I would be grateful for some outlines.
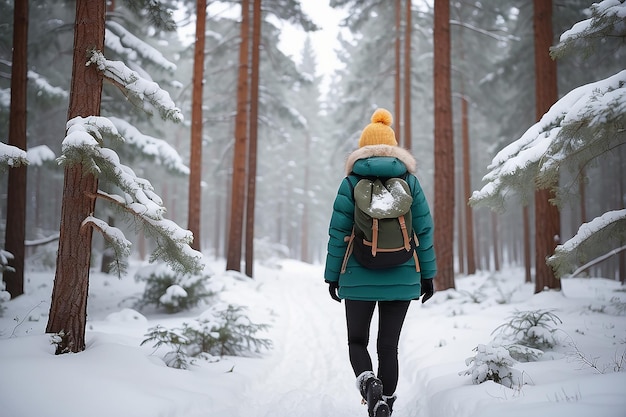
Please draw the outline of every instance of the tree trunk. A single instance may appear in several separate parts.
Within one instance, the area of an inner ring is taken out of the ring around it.
[[[252,59],[250,94],[250,120],[249,124],[250,128],[250,139],[248,153],[248,168],[246,220],[246,229],[245,238],[246,242],[245,259],[245,272],[247,276],[253,277],[254,252],[255,199],[256,190],[257,154],[258,120],[259,95],[260,51],[261,29],[261,0],[253,0],[252,52],[251,61]]]
[[[531,269],[532,269],[531,254],[531,250],[530,221],[529,217],[530,217],[529,209],[528,205],[524,205],[522,209],[523,225],[523,243],[525,274],[525,282],[528,283],[532,282]]]
[[[248,98],[249,58],[249,40],[250,20],[249,0],[242,0],[241,41],[239,55],[239,68],[237,90],[237,108],[235,122],[235,138],[231,194],[231,215],[228,236],[228,246],[226,270],[241,271],[242,248],[243,238],[243,226],[245,206],[245,189],[246,181],[248,120]]]
[[[305,262],[312,262],[312,257],[310,252],[309,243],[310,238],[309,233],[309,224],[310,220],[309,207],[311,203],[309,199],[305,198],[303,202],[302,225],[300,244],[301,246],[301,260]],[[311,162],[309,157],[311,145],[311,137],[310,132],[306,131],[305,134],[305,153],[306,163],[304,169],[304,179],[303,190],[310,190]]]
[[[549,57],[549,49],[553,42],[552,25],[552,0],[534,0],[535,67],[536,81],[535,85],[536,95],[536,119],[539,120],[557,100],[556,62]],[[535,263],[536,267],[535,292],[541,292],[544,288],[555,289],[561,289],[560,281],[555,277],[553,270],[546,263],[546,258],[553,254],[560,238],[560,214],[558,208],[549,201],[554,196],[550,189],[536,190],[535,197],[535,250],[536,256]]]
[[[412,145],[411,116],[411,77],[411,39],[412,31],[411,12],[412,0],[406,0],[406,20],[405,35],[404,72],[404,130],[403,145],[407,150],[411,151]]]
[[[462,141],[463,163],[463,179],[464,199],[465,221],[465,231],[467,259],[467,273],[470,275],[475,274],[476,270],[474,239],[473,216],[473,209],[468,203],[471,196],[471,176],[470,153],[469,121],[467,97],[463,96],[462,101]],[[461,94],[466,94],[463,90]]]
[[[6,284],[6,291],[10,293],[12,298],[22,295],[24,291],[24,272],[26,211],[27,166],[10,168],[8,176],[7,209],[5,244],[5,249],[15,257],[7,262],[15,271],[5,271],[2,276]],[[27,121],[27,68],[28,14],[28,0],[14,2],[13,52],[12,57],[10,118],[9,125],[9,145],[15,146],[23,150],[27,150],[27,137],[26,133]]]
[[[454,149],[452,123],[451,88],[450,71],[450,28],[449,21],[450,9],[449,0],[435,0],[434,7],[434,94],[435,144],[434,148],[435,168],[435,199],[434,206],[438,208],[434,214],[435,224],[435,245],[438,267],[437,289],[443,290],[455,287],[454,279],[453,250],[454,235],[453,231],[454,223]]]
[[[464,211],[460,209],[456,211],[457,213],[457,249],[458,269],[458,273],[462,275],[466,275],[467,273],[466,264],[465,260],[466,260],[464,244],[466,242],[465,235],[465,230]],[[458,194],[463,192],[463,188],[461,184],[457,184],[457,190]],[[462,179],[459,175],[456,183],[461,183]],[[463,195],[459,195],[460,200],[463,200],[464,196]]]
[[[194,237],[190,246],[194,249],[200,251],[201,245],[201,209],[202,193],[201,188],[202,166],[202,137],[203,115],[202,109],[203,101],[205,33],[206,21],[206,0],[197,0],[196,5],[197,10],[196,27],[196,35],[194,51],[193,80],[192,105],[191,139],[190,160],[190,169],[188,201],[188,229],[192,232]]]
[[[500,247],[501,247],[498,230],[498,216],[496,212],[492,211],[491,214],[492,236],[492,241],[494,265],[494,271],[500,271],[501,268],[500,263]]]
[[[76,164],[65,168],[65,172],[57,265],[49,318],[46,332],[61,334],[61,340],[56,346],[56,354],[82,351],[85,347],[85,333],[92,233],[92,227],[81,228],[82,221],[94,211],[95,203],[94,195],[98,187],[97,177],[84,171],[82,164]],[[76,2],[76,15],[73,64],[68,120],[78,116],[96,116],[100,114],[100,108],[102,88],[102,78],[94,65],[86,66],[87,54],[91,49],[103,50],[104,46],[105,0],[86,0]]]
[[[401,6],[401,0],[396,0],[395,5],[395,63],[394,86],[394,131],[399,144],[403,144],[404,140],[400,135],[401,131],[401,94],[400,90],[401,80]]]

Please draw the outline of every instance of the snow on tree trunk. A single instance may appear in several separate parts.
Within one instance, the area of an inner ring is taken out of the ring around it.
[[[435,250],[437,255],[438,269],[437,290],[455,288],[454,278],[453,251],[454,235],[453,231],[454,223],[454,154],[452,120],[450,67],[450,32],[449,17],[450,6],[448,0],[435,0],[434,49],[434,92],[435,122],[435,206]]]
[[[85,339],[86,315],[92,231],[92,227],[81,227],[84,221],[94,210],[98,181],[94,175],[86,172],[82,164],[70,164],[65,169],[59,244],[56,271],[49,318],[46,333],[57,333],[61,336],[56,345],[56,354],[84,351]],[[102,90],[102,77],[95,66],[86,66],[89,51],[95,48],[101,51],[104,45],[105,2],[101,0],[76,1],[76,15],[73,64],[68,120],[78,116],[99,116]]]
[[[539,121],[557,100],[556,62],[551,59],[549,52],[553,41],[552,26],[552,1],[534,0],[535,75],[536,115]],[[546,264],[546,258],[551,255],[559,242],[560,232],[560,213],[558,208],[549,201],[555,196],[551,189],[538,189],[535,194],[535,292],[541,292],[544,288],[561,289],[560,281],[555,277],[553,270]]]
[[[26,204],[27,166],[21,166],[10,169],[8,177],[6,229],[5,242],[5,249],[12,254],[13,258],[8,262],[13,270],[6,270],[3,274],[3,279],[6,284],[6,291],[10,293],[12,299],[24,293],[24,275]],[[28,29],[28,1],[15,1],[14,16],[13,47],[11,78],[11,95],[9,133],[9,145],[25,150],[27,146],[26,124],[27,120],[26,110],[27,82],[27,51]]]

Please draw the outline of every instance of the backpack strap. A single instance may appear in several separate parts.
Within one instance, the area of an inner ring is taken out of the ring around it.
[[[404,248],[408,251],[411,249],[410,240],[408,235],[406,223],[404,214],[403,216],[398,217],[398,221],[399,221],[403,237],[404,243]]]
[[[416,272],[421,272],[421,269],[419,259],[417,253],[417,247],[416,249],[413,253],[413,255],[415,262]],[[416,247],[419,246],[419,241],[415,232],[413,232],[414,240]]]
[[[379,220],[376,218],[372,218],[372,246],[371,250],[372,256],[376,257],[377,249],[378,236],[379,228]]]
[[[345,273],[347,265],[348,260],[352,253],[353,249],[354,241],[355,237],[354,226],[352,229],[351,235],[347,236],[344,237],[344,241],[348,242],[346,249],[343,260],[340,272],[341,274]]]

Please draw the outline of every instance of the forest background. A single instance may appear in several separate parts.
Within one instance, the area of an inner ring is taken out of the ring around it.
[[[258,117],[254,210],[246,218],[254,224],[244,232],[256,243],[243,249],[243,241],[233,238],[232,182],[235,174],[237,95],[241,35],[240,2],[208,2],[203,61],[200,193],[190,192],[188,166],[192,158],[193,100],[194,44],[187,43],[174,27],[189,27],[195,20],[197,2],[160,2],[175,11],[176,26],[158,26],[143,1],[107,2],[107,58],[124,60],[129,67],[166,89],[186,119],[175,125],[146,114],[144,105],[124,96],[114,85],[105,84],[102,99],[102,115],[117,121],[136,137],[135,147],[117,148],[138,175],[147,176],[162,199],[169,218],[181,225],[190,225],[190,200],[200,197],[200,227],[195,233],[194,248],[217,258],[228,258],[233,243],[248,256],[263,260],[280,257],[320,263],[325,256],[329,216],[346,155],[355,148],[358,137],[375,107],[392,109],[400,144],[410,149],[418,160],[418,174],[436,218],[439,212],[434,188],[440,175],[435,168],[435,39],[435,2],[333,1],[329,4],[342,10],[347,17],[342,23],[351,35],[339,38],[338,65],[326,88],[317,70],[317,57],[309,39],[305,40],[300,58],[287,55],[280,49],[281,29],[287,22],[309,32],[316,26],[303,12],[298,1],[263,1],[260,47]],[[496,213],[486,208],[467,208],[470,190],[479,189],[486,169],[497,152],[521,136],[536,121],[533,2],[462,1],[449,4],[451,111],[453,162],[445,175],[453,179],[454,215],[438,221],[449,224],[453,233],[448,244],[454,247],[453,267],[456,273],[474,272],[470,269],[499,270],[501,265],[527,265],[528,277],[532,275],[534,236],[526,236],[521,200],[513,197],[503,212]],[[63,194],[63,170],[56,162],[65,133],[70,92],[75,3],[70,1],[32,2],[28,18],[28,149],[38,149],[28,168],[25,236],[29,269],[54,268]],[[560,206],[560,242],[574,235],[580,224],[609,210],[624,208],[624,148],[620,146],[602,156],[602,163],[586,166],[577,199]],[[557,60],[558,97],[575,88],[623,70],[623,39],[603,39],[591,54],[571,54]],[[0,139],[9,137],[13,1],[0,1],[0,95]],[[559,35],[577,22],[589,18],[589,0],[552,3],[552,45],[557,44]],[[139,258],[144,260],[155,246],[132,223],[126,224],[111,210],[97,205],[98,216],[125,231]],[[594,267],[593,275],[624,280],[626,268],[624,256],[614,256]],[[104,241],[95,234],[93,265],[106,258]],[[530,211],[529,223],[541,226],[543,219]],[[0,219],[7,219],[9,206],[2,204]],[[1,181],[0,195],[7,196],[9,185]],[[563,183],[574,183],[564,172]],[[401,44],[408,52],[398,52]]]

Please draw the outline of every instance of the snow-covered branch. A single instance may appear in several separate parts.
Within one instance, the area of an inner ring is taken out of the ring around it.
[[[115,254],[112,269],[118,272],[118,275],[126,271],[126,265],[125,260],[130,254],[132,244],[125,237],[122,231],[115,227],[111,226],[106,222],[93,216],[88,216],[82,223],[82,227],[92,227],[101,232],[101,233],[106,241],[110,246]]]
[[[175,122],[181,122],[185,119],[180,109],[176,107],[169,94],[165,90],[161,89],[157,83],[143,78],[136,72],[127,67],[123,62],[107,60],[100,51],[92,51],[91,55],[86,65],[95,64],[107,79],[120,88],[127,96],[132,101],[138,106],[142,106],[143,110],[150,114],[152,112],[144,105],[147,102],[157,109],[163,119],[169,119]]]
[[[548,264],[554,269],[557,276],[560,277],[565,276],[575,270],[577,266],[604,255],[610,251],[606,248],[612,248],[622,246],[626,243],[626,209],[607,212],[601,216],[581,225],[576,235],[561,245],[557,246],[554,254],[548,260]]]
[[[13,254],[9,252],[2,249],[0,249],[0,272],[5,272],[3,271],[11,272],[15,272],[15,269],[8,264],[10,260],[14,259],[14,258]],[[4,289],[0,288],[0,291]]]
[[[153,158],[159,163],[165,166],[168,170],[185,175],[189,175],[189,169],[184,163],[182,158],[178,152],[170,145],[166,141],[143,134],[136,128],[124,120],[114,117],[108,117],[112,122],[128,144],[140,150],[142,154]]]
[[[109,194],[99,190],[97,197],[103,198],[121,208],[124,213],[130,214],[132,218],[139,221],[149,235],[157,241],[157,247],[151,259],[159,259],[169,263],[173,268],[182,271],[199,271],[203,268],[202,262],[202,254],[192,249],[189,245],[193,238],[192,233],[179,227],[176,223],[162,217],[166,210],[160,197],[155,193],[151,184],[148,180],[136,176],[132,169],[122,164],[116,152],[111,149],[102,147],[102,139],[107,136],[123,140],[112,122],[105,117],[92,116],[85,118],[77,117],[67,122],[68,132],[62,144],[63,154],[59,159],[59,163],[66,164],[80,163],[100,179],[108,182],[121,190],[122,195]],[[88,218],[89,224],[102,229],[103,233],[115,230],[96,218]]]
[[[604,39],[608,37],[626,37],[626,3],[622,0],[604,0],[590,6],[591,14],[590,18],[576,23],[572,27],[561,35],[559,43],[550,49],[550,52],[553,57],[560,57],[570,52],[576,52],[580,50],[581,44],[584,48],[589,49],[589,40],[594,39]]]
[[[29,161],[31,166],[40,166],[49,161],[54,161],[56,158],[56,156],[52,150],[46,145],[38,145],[27,150],[27,157]]]
[[[560,169],[567,167],[574,171],[582,164],[597,157],[611,147],[626,141],[626,132],[619,126],[624,126],[626,118],[626,69],[606,79],[576,88],[555,103],[539,122],[528,129],[520,138],[503,149],[495,156],[488,167],[490,171],[482,179],[488,183],[479,191],[474,191],[470,200],[471,205],[489,205],[495,207],[502,206],[508,192],[515,190],[526,196],[538,186],[542,188],[549,188],[557,183]]]
[[[135,219],[140,221],[143,228],[147,235],[156,240],[157,246],[150,258],[151,263],[157,259],[166,263],[173,269],[179,272],[188,273],[199,273],[205,266],[203,262],[203,255],[189,246],[193,239],[193,234],[188,230],[183,229],[174,222],[165,218],[155,219],[146,216],[138,210],[140,206],[126,204],[125,199],[120,196],[107,193],[99,190],[97,196],[113,204],[126,212],[131,214]]]
[[[116,53],[130,61],[135,61],[139,58],[150,62],[165,70],[172,72],[176,70],[176,65],[167,59],[157,50],[138,38],[116,22],[110,20],[106,22],[105,42],[105,46]]]
[[[39,74],[31,70],[30,69],[27,73],[28,80],[32,82],[36,87],[38,91],[49,97],[60,99],[64,99],[68,97],[69,93],[65,90],[59,87],[55,87],[49,84],[47,80]]]
[[[22,165],[28,165],[29,163],[28,157],[26,152],[14,146],[10,145],[0,142],[0,172],[4,171],[8,167],[16,167]]]

